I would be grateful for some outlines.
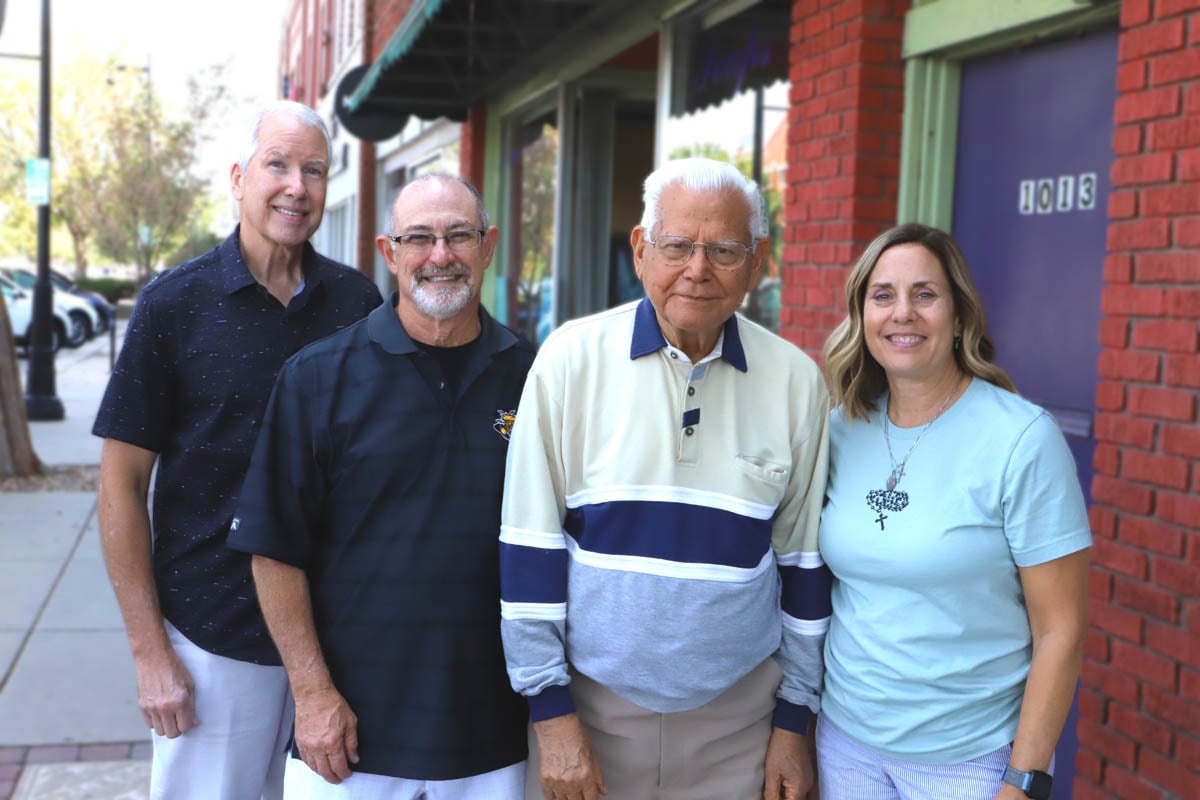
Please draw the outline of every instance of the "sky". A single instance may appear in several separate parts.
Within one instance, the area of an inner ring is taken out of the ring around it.
[[[188,75],[212,64],[227,64],[225,82],[231,94],[249,101],[225,118],[214,131],[214,140],[202,153],[197,175],[213,174],[213,187],[228,187],[227,170],[241,137],[241,120],[249,106],[276,98],[275,82],[285,15],[290,0],[206,0],[202,3],[184,3],[173,0],[50,0],[52,68],[71,60],[74,54],[86,53],[98,58],[112,57],[138,68],[148,65],[154,89],[161,97],[185,96]],[[40,54],[42,0],[8,0],[0,41],[0,54]],[[0,58],[0,70],[22,69],[37,77],[38,62]]]

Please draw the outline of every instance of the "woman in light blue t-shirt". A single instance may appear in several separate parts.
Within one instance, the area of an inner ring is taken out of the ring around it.
[[[831,418],[829,484],[820,529],[821,556],[834,574],[832,620],[825,646],[826,672],[817,742],[821,800],[1016,800],[1049,797],[1053,754],[1073,698],[1086,630],[1089,524],[1071,453],[1055,422],[1044,410],[1018,396],[1008,375],[996,365],[980,299],[959,248],[945,232],[908,223],[878,236],[855,265],[846,284],[848,315],[828,339],[824,354],[830,390],[836,406]]]

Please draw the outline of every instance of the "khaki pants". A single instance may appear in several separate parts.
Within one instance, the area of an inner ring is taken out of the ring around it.
[[[765,758],[781,671],[770,657],[726,691],[702,707],[690,711],[661,714],[634,705],[589,678],[572,672],[571,692],[582,724],[591,738],[608,792],[603,800],[760,800],[763,791]],[[526,800],[544,800],[540,780],[540,763],[532,724],[529,730],[530,751],[526,781]]]

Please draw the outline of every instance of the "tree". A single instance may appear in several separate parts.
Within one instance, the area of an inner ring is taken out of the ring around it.
[[[33,475],[41,472],[41,465],[33,449],[19,377],[19,366],[6,303],[2,294],[0,294],[0,477]]]
[[[207,183],[191,171],[198,149],[207,137],[205,123],[222,108],[225,90],[220,81],[221,68],[211,68],[204,79],[191,78],[184,114],[170,118],[146,77],[139,92],[118,92],[109,108],[106,124],[109,168],[95,176],[95,182],[81,199],[86,216],[91,220],[97,248],[115,261],[137,263],[139,283],[144,283],[162,254],[179,248],[189,236],[188,223],[205,194]]]
[[[51,250],[60,257],[68,248],[78,276],[82,276],[91,254],[98,252],[121,263],[137,263],[143,281],[161,253],[177,248],[189,235],[187,223],[208,185],[193,173],[198,151],[209,135],[209,120],[220,118],[226,106],[221,66],[202,70],[193,78],[181,107],[172,107],[160,100],[148,71],[123,69],[116,61],[80,58],[55,69],[53,108],[52,179],[51,209],[57,233],[64,234],[65,248],[56,236]],[[0,73],[0,229],[0,254],[31,257],[36,247],[34,214],[24,197],[24,163],[36,152],[37,82],[15,71]]]

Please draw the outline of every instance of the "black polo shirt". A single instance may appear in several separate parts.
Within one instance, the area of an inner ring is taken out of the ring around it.
[[[535,350],[481,310],[481,334],[469,355],[456,393],[440,376],[436,357],[415,346],[390,305],[383,305],[362,322],[295,355],[281,371],[246,478],[229,546],[297,566],[307,572],[318,638],[335,685],[358,717],[359,772],[422,780],[457,779],[502,768],[526,758],[527,705],[508,683],[500,636],[498,538],[508,432]]]
[[[156,278],[142,290],[93,428],[93,434],[129,443],[159,454],[152,509],[155,578],[163,615],[194,643],[211,653],[261,664],[281,664],[259,611],[246,554],[227,550],[224,543],[270,390],[283,361],[303,347],[360,320],[383,300],[373,283],[358,271],[324,258],[306,243],[303,256],[304,287],[285,307],[254,280],[241,256],[237,230],[215,249]]]

